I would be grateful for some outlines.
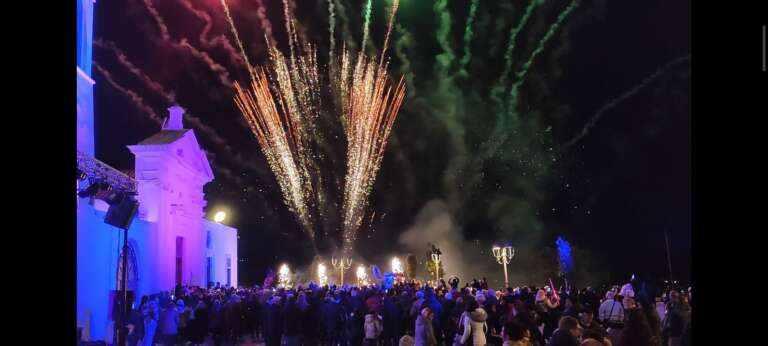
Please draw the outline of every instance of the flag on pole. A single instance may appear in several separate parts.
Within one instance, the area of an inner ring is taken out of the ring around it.
[[[552,294],[553,300],[558,301],[560,300],[559,295],[556,288],[554,286],[550,277],[549,280],[550,286],[552,290]]]

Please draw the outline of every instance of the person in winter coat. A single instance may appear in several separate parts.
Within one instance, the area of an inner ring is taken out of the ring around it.
[[[321,328],[320,324],[321,320],[320,304],[321,304],[319,292],[305,296],[303,292],[299,296],[298,305],[303,315],[302,320],[303,325],[302,344],[304,346],[317,346],[320,340],[320,332]],[[307,303],[302,303],[303,300]]]
[[[414,346],[437,346],[437,341],[435,337],[432,322],[434,314],[429,307],[424,307],[421,312],[417,318],[415,324],[415,337]]]
[[[599,310],[598,320],[607,327],[611,328],[620,329],[624,319],[624,312],[622,302],[618,300],[613,291],[608,291],[606,294],[606,298],[601,304]]]
[[[394,346],[398,344],[398,338],[405,333],[401,325],[402,321],[400,307],[394,300],[394,296],[388,296],[384,301],[382,312],[383,324],[383,328],[382,337],[384,346]]]
[[[345,312],[346,318],[345,325],[345,329],[347,342],[351,345],[362,345],[364,334],[363,336],[364,317],[366,312],[363,304],[359,304],[355,310],[352,306],[347,306]]]
[[[289,296],[287,305],[286,305],[283,316],[284,323],[283,324],[283,334],[285,341],[284,346],[299,346],[301,342],[301,336],[303,332],[303,318],[302,313],[296,301],[296,297],[292,296]]]
[[[527,327],[517,321],[513,320],[506,323],[502,328],[503,342],[503,346],[530,346],[534,345],[530,342],[530,332]]]
[[[557,330],[553,334],[547,346],[580,346],[578,339],[581,335],[581,329],[578,320],[570,316],[564,316],[559,321]]]
[[[626,324],[622,329],[618,339],[615,345],[618,346],[659,346],[661,342],[654,340],[652,331],[645,314],[638,308],[633,308],[629,309],[626,309],[627,317]]]
[[[383,324],[382,317],[372,312],[365,315],[364,326],[364,345],[371,346],[378,345],[378,341],[383,329]]]
[[[222,344],[224,332],[223,331],[223,307],[219,297],[215,294],[213,301],[209,310],[209,330],[213,337],[214,345],[218,346]]]
[[[341,331],[344,323],[344,313],[337,295],[336,299],[329,294],[326,298],[323,304],[321,315],[322,315],[323,332],[325,339],[325,344],[332,346],[337,346],[342,343],[342,335]]]
[[[545,346],[545,340],[541,332],[538,327],[533,314],[528,310],[521,305],[521,310],[515,315],[514,320],[518,322],[527,328],[530,335],[529,339],[534,346]]]
[[[230,297],[229,301],[224,305],[224,316],[225,338],[231,342],[236,344],[241,334],[242,320],[242,313],[241,300],[239,296],[233,293]]]
[[[581,309],[578,315],[579,317],[579,324],[583,329],[585,333],[589,331],[600,336],[598,340],[601,340],[607,337],[608,333],[604,328],[594,321],[593,311],[590,309],[585,307]]]
[[[174,303],[171,300],[166,307],[160,314],[159,326],[161,337],[163,341],[163,344],[170,346],[177,344],[179,319],[179,313]]]
[[[271,301],[267,307],[265,312],[264,327],[264,337],[266,346],[280,346],[281,342],[281,337],[283,330],[283,323],[281,310],[282,310],[279,296],[273,296]]]
[[[148,302],[142,306],[142,315],[144,327],[144,335],[142,339],[141,346],[149,346],[153,345],[155,335],[159,320],[159,309],[157,303],[157,298],[148,300]]]
[[[438,316],[440,320],[440,324],[443,330],[444,335],[446,341],[452,343],[455,338],[457,326],[457,323],[453,323],[453,312],[456,304],[453,298],[453,292],[449,292],[445,294],[442,304],[442,313]]]
[[[679,346],[684,327],[689,320],[690,314],[690,306],[685,302],[677,291],[670,291],[670,298],[663,326],[663,330],[667,340],[668,340],[667,345],[672,346]]]
[[[559,301],[552,301],[545,290],[539,290],[536,295],[535,311],[544,325],[543,334],[544,338],[547,339],[551,337],[558,325],[560,318],[559,312],[557,309],[559,306]]]
[[[460,341],[461,344],[467,344],[471,336],[471,345],[476,346],[482,346],[486,345],[486,334],[488,330],[486,322],[488,316],[485,310],[481,308],[476,300],[471,300],[467,302],[467,310],[462,318],[463,332]]]
[[[189,340],[192,345],[202,345],[207,335],[208,327],[208,314],[205,303],[199,300],[194,310],[194,314],[195,318],[190,321],[189,328],[190,331],[189,336]]]

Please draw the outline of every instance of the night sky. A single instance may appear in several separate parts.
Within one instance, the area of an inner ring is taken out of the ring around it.
[[[533,61],[520,86],[519,102],[512,112],[492,97],[495,83],[503,71],[510,29],[519,23],[528,1],[479,1],[465,75],[459,69],[470,1],[450,1],[438,17],[433,1],[402,0],[392,36],[390,73],[408,76],[407,97],[393,131],[370,201],[371,223],[361,231],[356,252],[368,261],[382,261],[386,254],[412,252],[422,256],[427,245],[399,242],[402,233],[439,234],[429,221],[446,215],[452,220],[448,239],[456,239],[456,249],[474,254],[484,250],[483,258],[494,264],[487,251],[493,241],[510,240],[518,249],[512,268],[549,275],[549,261],[559,234],[573,245],[576,278],[583,281],[624,280],[633,272],[654,279],[668,276],[663,233],[669,231],[675,279],[688,280],[691,236],[690,139],[690,4],[686,1],[583,1],[563,22]],[[205,187],[209,215],[222,207],[230,213],[227,223],[239,229],[240,280],[246,285],[261,281],[267,269],[283,261],[305,267],[314,256],[306,236],[283,203],[280,190],[255,140],[234,104],[230,81],[248,82],[247,72],[242,64],[219,1],[156,0],[97,1],[94,22],[94,66],[97,157],[119,169],[132,170],[133,158],[126,147],[156,133],[160,125],[151,117],[164,118],[173,99],[198,121],[185,120],[209,155],[216,179]],[[519,71],[569,1],[542,1],[518,35],[512,57],[513,71]],[[252,64],[265,62],[264,34],[258,21],[258,1],[227,1]],[[328,57],[328,1],[301,1],[296,9],[299,32],[318,45],[321,58]],[[341,6],[336,5],[336,38],[360,46],[363,1],[350,1]],[[373,9],[370,53],[380,49],[384,37],[386,0],[376,0]],[[286,40],[281,1],[263,0],[276,38],[283,49]],[[321,173],[337,182],[343,178],[344,143],[341,139],[329,155],[330,162]],[[151,3],[168,29],[167,40],[145,3]],[[340,225],[339,215],[329,215],[323,224],[329,229]],[[201,38],[206,23],[204,13],[213,21],[209,33]],[[466,254],[466,266],[482,257]],[[513,114],[500,126],[500,114]],[[539,275],[522,276],[522,280],[538,280]],[[437,56],[449,57],[447,65],[439,62]],[[488,143],[501,143],[489,152]],[[335,248],[329,240],[323,250]]]

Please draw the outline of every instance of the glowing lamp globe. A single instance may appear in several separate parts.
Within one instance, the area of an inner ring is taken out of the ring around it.
[[[226,213],[223,211],[219,211],[215,213],[214,217],[214,221],[219,223],[223,222],[226,218]]]

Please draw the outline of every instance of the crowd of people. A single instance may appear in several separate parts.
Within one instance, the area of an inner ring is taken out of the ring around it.
[[[690,290],[666,290],[652,296],[632,284],[615,286],[600,294],[592,287],[559,289],[531,287],[511,288],[499,292],[489,288],[484,280],[473,280],[461,288],[456,279],[448,284],[441,281],[436,287],[415,282],[401,282],[387,288],[380,286],[319,286],[312,284],[290,288],[255,287],[249,288],[216,287],[210,288],[178,286],[175,291],[142,297],[130,319],[128,345],[201,345],[212,338],[214,345],[238,345],[241,340],[260,340],[267,346],[361,345],[370,346],[387,346],[400,345],[433,346],[439,345],[562,346],[568,345],[665,346],[690,345],[690,327],[691,299]]]

